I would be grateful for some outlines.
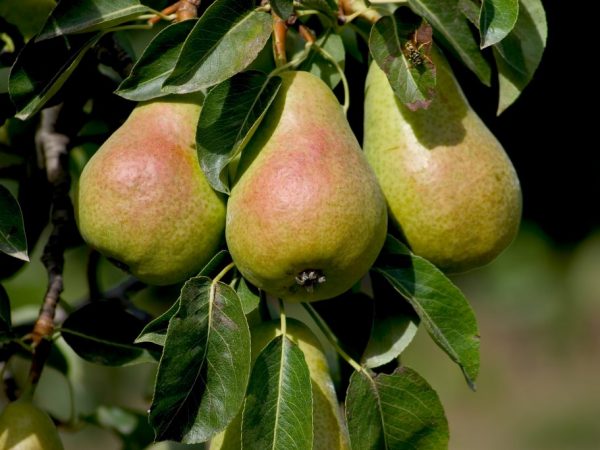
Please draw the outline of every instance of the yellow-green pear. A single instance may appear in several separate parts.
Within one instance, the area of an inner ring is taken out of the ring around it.
[[[78,224],[82,236],[87,243],[139,279],[150,284],[163,285],[181,281],[198,272],[215,252],[222,241],[225,222],[225,200],[211,188],[199,165],[195,148],[195,131],[201,107],[193,101],[169,100],[163,99],[138,105],[120,128],[114,132],[84,167],[79,183],[77,207]]]
[[[310,372],[313,400],[313,450],[346,450],[350,448],[348,434],[342,415],[324,351],[318,340],[308,327],[300,322],[293,319],[288,319],[286,325],[286,336],[296,344],[304,354]],[[274,338],[282,334],[279,321],[263,322],[251,329],[252,364],[265,346]],[[228,427],[211,441],[210,450],[241,450],[241,411]]]
[[[312,301],[334,297],[348,289],[366,273],[382,248],[387,228],[387,215],[384,197],[336,98],[324,82],[308,72],[286,72],[281,75],[282,84],[277,96],[241,159],[238,169],[238,179],[232,190],[228,205],[226,229],[227,244],[237,268],[253,284],[271,294],[289,301]]]
[[[384,72],[373,62],[370,67],[366,82],[364,120],[364,151],[378,178],[389,207],[390,215],[415,253],[426,258],[447,272],[461,272],[486,264],[499,254],[514,238],[518,230],[522,207],[520,186],[515,170],[501,145],[469,105],[443,56],[435,52],[432,56],[437,69],[437,84],[436,95],[427,110],[411,111],[396,98]]]
[[[0,450],[63,450],[63,446],[60,439],[58,432],[54,424],[48,415],[28,400],[20,400],[8,404],[0,416]]]

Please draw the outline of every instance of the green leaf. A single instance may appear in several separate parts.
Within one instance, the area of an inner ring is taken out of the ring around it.
[[[379,367],[390,362],[401,354],[414,338],[418,329],[419,319],[410,305],[402,299],[395,289],[391,288],[388,283],[377,274],[372,273],[372,284],[374,292],[374,317],[370,338],[361,360],[362,364],[368,368]]]
[[[6,291],[2,285],[0,285],[0,335],[10,333],[12,327],[11,314],[10,301],[8,295]]]
[[[408,247],[389,235],[384,248],[373,269],[384,276],[399,293],[408,300],[434,340],[461,368],[468,383],[472,389],[479,370],[479,337],[476,320],[473,311],[461,291],[438,269],[425,259],[411,253]]]
[[[479,26],[481,37],[481,47],[482,49],[495,44],[504,39],[513,28],[515,26],[519,12],[519,0],[483,0],[479,20]]]
[[[153,320],[144,327],[133,343],[151,343],[159,346],[164,347],[168,329],[169,322],[174,315],[178,312],[180,306],[179,299],[174,302],[168,310],[158,317]]]
[[[260,300],[260,296],[258,292],[257,293],[258,289],[253,286],[249,285],[247,281],[242,277],[239,282],[236,291],[237,294],[240,299],[245,316],[247,315],[258,307]]]
[[[178,311],[180,306],[180,296],[171,306],[167,311],[147,324],[136,339],[134,343],[151,343],[159,346],[164,347],[170,320]],[[227,264],[231,261],[229,254],[226,250],[222,250],[215,254],[212,258],[198,274],[197,276],[209,277],[214,276]]]
[[[25,120],[37,113],[58,91],[73,72],[87,51],[101,39],[102,33],[81,35],[63,36],[41,42],[29,41],[24,47],[11,70],[9,81],[9,90],[11,98],[18,112],[15,117]]]
[[[281,79],[277,77],[270,77],[260,72],[250,71],[237,74],[213,88],[206,97],[201,111],[196,134],[196,142],[200,164],[211,186],[219,192],[228,193],[230,184],[227,166],[241,151],[252,136],[275,97],[281,85]]]
[[[107,301],[98,301],[87,304],[69,315],[61,327],[62,336],[68,345],[82,358],[91,362],[111,366],[120,366],[144,358],[145,352],[143,348],[134,345],[134,340],[144,326],[143,322],[123,309],[119,302]]]
[[[220,83],[246,68],[256,57],[267,41],[272,31],[271,15],[254,10],[254,2],[250,0],[216,0],[199,19],[185,42],[175,68],[162,87],[166,92],[183,93],[198,91]]]
[[[312,390],[309,370],[302,351],[284,335],[277,337],[264,348],[257,358],[252,371],[244,406],[242,424],[242,448],[253,449],[294,450],[312,449],[313,433]]]
[[[458,7],[459,9],[471,23],[479,29],[480,24],[479,19],[481,11],[481,2],[478,0],[458,0]]]
[[[352,449],[369,450],[389,449],[394,450],[442,450],[448,448],[449,435],[448,426],[444,411],[436,392],[430,387],[424,379],[411,369],[404,367],[395,370],[392,374],[369,375],[363,372],[354,372],[351,377],[346,399],[346,412]]]
[[[12,195],[9,190],[0,184],[0,251],[21,260],[29,261],[27,250],[27,244],[22,213],[20,207],[16,199]]]
[[[287,20],[293,12],[293,0],[270,0],[270,4],[276,14],[283,20]]]
[[[208,277],[195,277],[185,283],[179,300],[180,308],[170,321],[164,349],[159,365],[153,401],[150,411],[150,421],[155,430],[157,440],[175,440],[186,443],[197,443],[205,441],[224,428],[237,413],[242,404],[250,370],[250,333],[239,299],[231,287],[220,282],[212,282]]]
[[[412,64],[408,61],[404,53],[404,47],[410,36],[419,26],[421,19],[405,7],[401,7],[391,16],[385,16],[378,20],[372,28],[369,38],[369,49],[375,61],[386,75],[395,94],[404,104],[412,110],[428,107],[435,92],[435,68],[429,62],[418,65]]]
[[[339,9],[337,2],[334,0],[300,0],[299,3],[303,9],[315,10],[319,11],[323,13],[327,16],[337,21]]]
[[[120,85],[116,92],[120,96],[130,100],[143,101],[166,95],[161,89],[164,82],[173,70],[185,41],[197,20],[186,20],[171,25],[160,31],[148,45],[140,58],[133,67],[130,74]]]
[[[542,58],[546,44],[547,34],[547,25],[545,12],[541,0],[521,0],[519,16],[512,32],[503,40],[494,46],[494,55],[498,70],[499,85],[500,93],[497,114],[499,115],[515,101],[531,80]]]
[[[312,50],[307,57],[297,69],[307,71],[320,78],[333,90],[341,80],[341,76],[335,65],[313,46]],[[316,40],[316,45],[324,50],[336,61],[339,66],[343,69],[345,65],[345,51],[344,44],[341,37],[337,34],[333,33],[325,33]]]
[[[151,11],[145,6],[140,4],[138,0],[88,0],[75,2],[62,0],[56,6],[35,41],[41,41],[62,35],[94,31],[108,28],[133,19],[142,14]]]
[[[474,72],[483,84],[490,87],[491,79],[491,69],[481,53],[478,45],[475,40],[464,15],[461,12],[458,5],[459,0],[409,0],[409,4],[414,11],[422,16],[433,26],[434,30],[438,32],[435,36],[442,39],[460,58],[469,69]]]

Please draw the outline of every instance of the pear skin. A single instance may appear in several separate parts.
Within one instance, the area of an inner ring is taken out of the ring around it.
[[[321,80],[307,72],[286,72],[281,75],[283,81],[280,91],[242,157],[238,170],[238,179],[231,192],[227,213],[226,236],[228,247],[239,271],[253,284],[271,294],[292,302],[321,300],[333,297],[347,290],[367,272],[383,246],[387,228],[387,215],[384,197],[335,96]]]
[[[138,105],[125,122],[102,146],[85,166],[79,181],[77,208],[78,225],[82,236],[89,245],[141,280],[150,284],[163,285],[181,281],[198,272],[216,251],[222,241],[225,222],[225,200],[211,188],[199,165],[195,148],[195,134],[200,108],[195,102],[161,100]]]
[[[286,334],[300,349],[304,354],[310,373],[313,398],[313,450],[349,450],[349,440],[347,428],[343,419],[326,358],[322,347],[318,340],[308,327],[300,322],[293,319],[288,319],[286,325]],[[211,440],[210,450],[241,450],[241,434],[242,416],[241,411],[223,432]],[[281,335],[280,321],[263,322],[251,329],[252,337],[252,364],[265,346],[277,336]]]
[[[440,54],[434,53],[432,57],[437,69],[437,93],[429,108],[412,112],[396,98],[384,73],[375,62],[371,64],[366,82],[364,118],[364,151],[378,178],[388,204],[391,217],[415,253],[428,259],[446,272],[463,272],[488,263],[510,244],[518,231],[522,207],[520,187],[516,172],[502,146],[469,105],[447,63]]]
[[[63,446],[56,428],[49,416],[43,411],[29,401],[25,400],[20,400],[8,404],[0,416],[0,449],[5,450],[63,450]]]

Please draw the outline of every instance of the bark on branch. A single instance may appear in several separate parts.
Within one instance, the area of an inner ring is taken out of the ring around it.
[[[63,277],[64,255],[68,240],[68,235],[74,219],[73,207],[69,196],[70,180],[68,169],[68,155],[67,148],[70,138],[57,130],[57,125],[63,104],[44,109],[41,113],[41,122],[35,138],[39,158],[45,167],[48,180],[52,188],[52,205],[50,221],[52,228],[51,234],[44,248],[42,260],[48,275],[48,287],[37,319],[31,334],[32,344],[34,350],[29,378],[32,385],[37,384],[51,348],[51,343],[50,339],[54,331],[54,321],[56,310],[63,288]]]

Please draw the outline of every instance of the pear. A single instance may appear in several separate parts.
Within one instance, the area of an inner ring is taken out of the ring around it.
[[[303,353],[310,372],[313,401],[313,450],[345,450],[350,448],[348,434],[340,409],[326,357],[322,347],[315,335],[302,323],[293,319],[287,319],[286,328],[286,336],[299,347]],[[210,450],[241,450],[241,437],[242,413],[240,412],[223,432],[218,435],[211,441]],[[280,321],[272,321],[259,324],[251,329],[252,345],[252,364],[262,350],[273,339],[281,334]]]
[[[198,272],[216,251],[222,240],[225,222],[225,200],[211,188],[199,165],[195,148],[195,134],[200,108],[194,101],[161,100],[138,105],[121,127],[112,134],[85,166],[80,177],[77,207],[77,218],[81,235],[88,244],[139,279],[150,284],[163,285],[181,281]]]
[[[239,271],[253,284],[271,294],[292,302],[317,300],[331,298],[347,290],[367,272],[383,246],[387,228],[387,215],[384,197],[336,98],[323,81],[308,72],[286,72],[281,75],[282,84],[276,98],[243,155],[238,168],[237,181],[232,189],[227,211],[226,236],[228,247]]]
[[[375,63],[371,64],[366,82],[364,117],[364,151],[378,178],[389,207],[390,215],[415,253],[426,258],[446,272],[462,272],[486,264],[498,255],[514,238],[518,230],[522,207],[520,186],[515,170],[501,145],[470,106],[455,79],[448,64],[438,52],[432,55],[437,70],[437,93],[427,110],[411,111],[396,98],[385,74]]]
[[[0,416],[0,449],[5,450],[62,450],[63,448],[58,432],[54,424],[48,415],[28,400],[18,400],[18,401],[8,404]]]

